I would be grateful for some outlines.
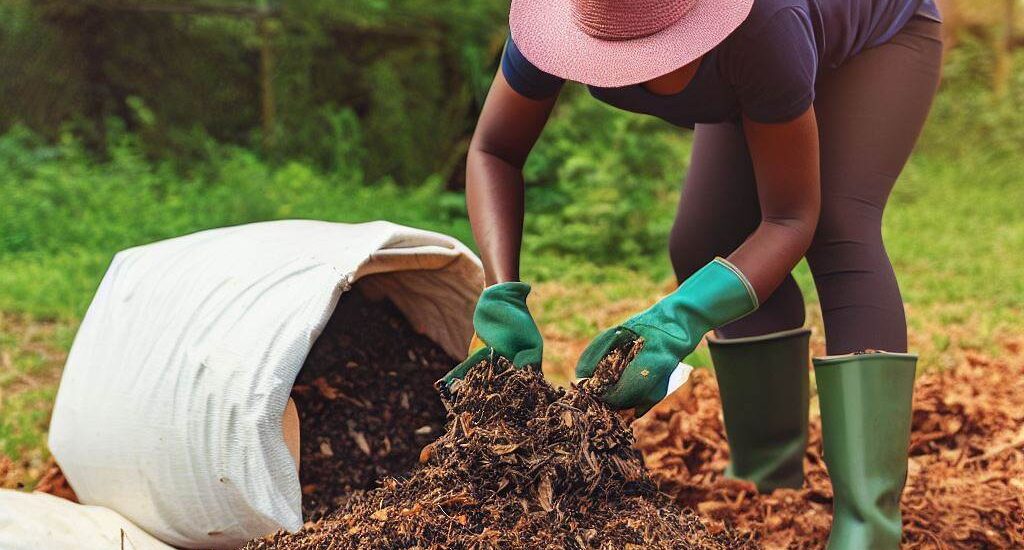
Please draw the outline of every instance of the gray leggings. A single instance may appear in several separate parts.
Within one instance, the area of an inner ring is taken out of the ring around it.
[[[883,211],[890,193],[915,144],[927,116],[940,79],[942,48],[940,23],[915,17],[890,42],[861,52],[839,68],[819,75],[815,107],[820,138],[821,215],[813,242],[806,255],[819,294],[829,355],[873,349],[904,353],[907,349],[907,331],[903,304],[896,278],[884,246],[881,231]],[[680,282],[716,256],[728,256],[757,226],[761,217],[751,159],[739,124],[697,125],[690,166],[670,240],[670,256]],[[803,296],[790,275],[754,314],[719,329],[719,336],[729,338],[759,335],[803,326],[805,319]]]

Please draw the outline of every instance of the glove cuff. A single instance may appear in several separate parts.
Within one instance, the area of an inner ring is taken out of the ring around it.
[[[531,289],[530,285],[520,282],[507,282],[493,285],[485,289],[481,295],[474,313],[474,327],[479,341],[511,361],[518,367],[540,364],[543,344],[541,336],[527,306],[527,298]]]
[[[739,269],[725,259],[718,257],[685,280],[675,292],[662,300],[657,309],[663,309],[676,326],[685,322],[690,335],[700,335],[750,314],[757,309],[759,303],[752,286]],[[673,326],[673,323],[664,323],[660,326]]]
[[[493,284],[484,289],[480,296],[479,301],[484,302],[498,301],[524,307],[525,309],[527,298],[531,291],[531,286],[527,283],[516,281]]]
[[[717,257],[708,265],[717,264],[729,270],[743,286],[749,300],[749,310],[739,315],[743,316],[753,312],[759,307],[759,299],[752,285],[740,269],[726,259],[721,257]]]

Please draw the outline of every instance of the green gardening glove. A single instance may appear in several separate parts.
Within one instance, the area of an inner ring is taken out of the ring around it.
[[[540,333],[527,307],[526,300],[531,289],[528,284],[520,282],[507,282],[494,285],[485,289],[478,300],[473,319],[475,334],[470,345],[469,357],[449,372],[442,380],[444,387],[448,388],[454,380],[463,378],[470,368],[492,355],[505,357],[518,368],[541,368],[543,341]]]
[[[669,394],[669,383],[674,373],[689,372],[680,362],[692,352],[707,332],[749,314],[757,308],[758,302],[752,287],[739,270],[722,258],[716,258],[689,278],[675,291],[646,310],[623,323],[600,334],[584,351],[576,367],[576,378],[581,379],[591,377],[600,361],[613,350],[622,345],[640,338],[644,339],[643,347],[637,356],[628,364],[619,380],[600,397],[614,409],[635,409],[639,417]]]

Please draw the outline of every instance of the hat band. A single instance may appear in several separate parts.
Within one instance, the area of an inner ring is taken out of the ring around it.
[[[570,0],[570,7],[574,22],[587,34],[592,37],[605,40],[630,40],[642,38],[658,33],[679,21],[697,2],[697,0],[636,0],[632,1],[614,0]]]

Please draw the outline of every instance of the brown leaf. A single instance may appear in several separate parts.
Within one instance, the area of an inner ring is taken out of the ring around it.
[[[515,451],[520,446],[517,444],[499,444],[491,447],[492,452],[498,455],[503,455],[511,453]]]
[[[338,391],[328,383],[324,377],[319,377],[313,380],[313,384],[324,398],[331,400],[338,399]]]
[[[419,458],[419,464],[426,464],[430,459],[434,452],[435,448],[433,442],[423,447],[420,453]]]
[[[406,517],[416,515],[420,513],[424,507],[419,503],[415,503],[412,507],[408,508],[402,509],[400,513],[401,516]]]
[[[538,499],[541,506],[546,512],[551,512],[554,508],[552,501],[553,495],[553,489],[550,477],[545,475],[538,485]]]

